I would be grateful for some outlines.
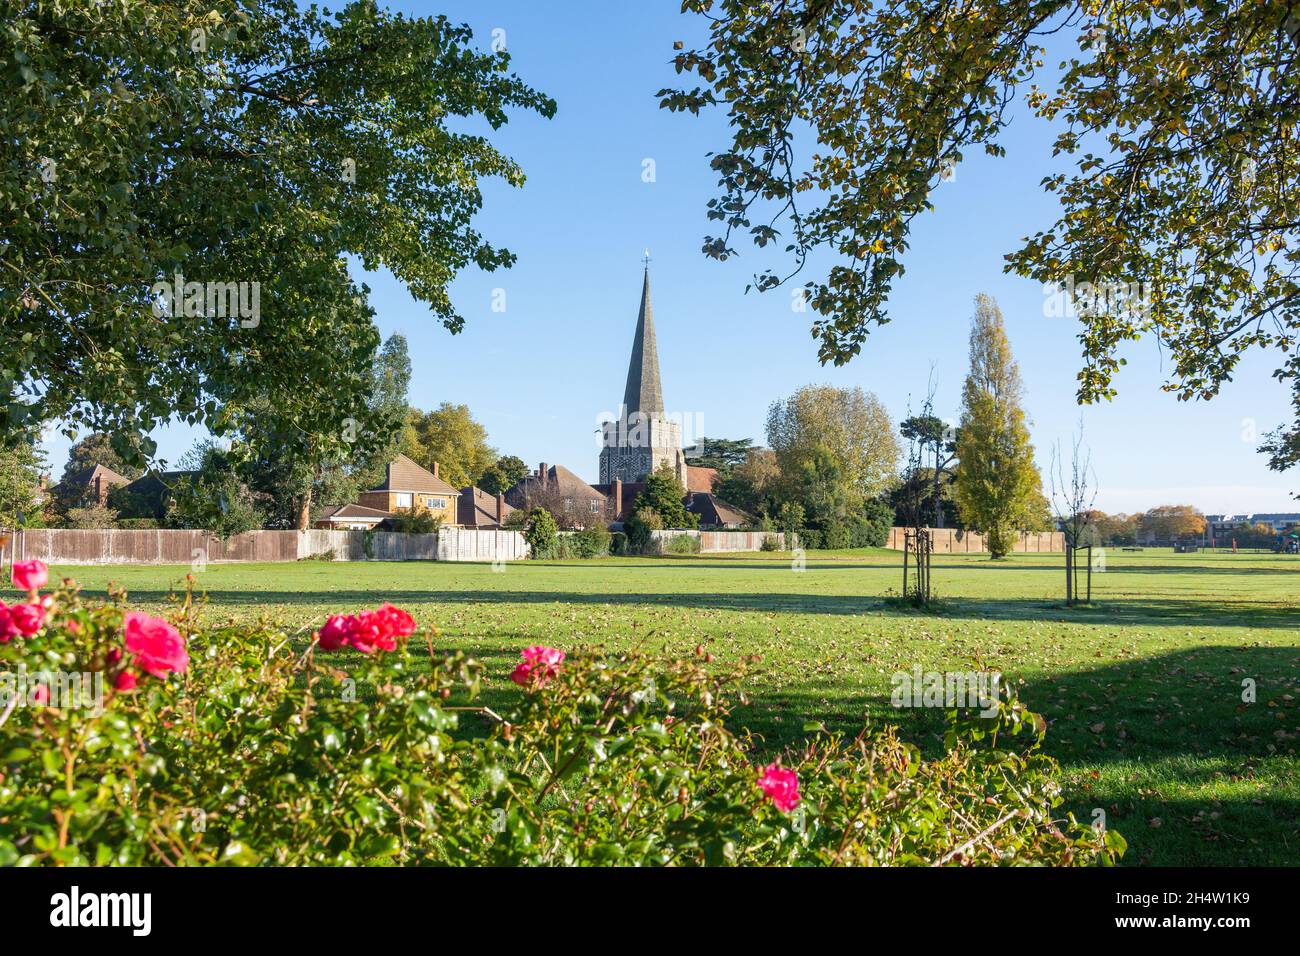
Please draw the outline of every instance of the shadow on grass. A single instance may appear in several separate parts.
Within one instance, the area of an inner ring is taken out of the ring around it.
[[[959,620],[1053,621],[1077,624],[1239,627],[1300,627],[1300,605],[1260,600],[1207,600],[1183,596],[1132,598],[1097,598],[1091,606],[1066,607],[1056,599],[997,599],[940,596],[938,612],[924,612],[888,606],[885,595],[848,595],[770,592],[711,592],[629,593],[474,589],[470,590],[378,590],[292,591],[213,588],[205,591],[215,608],[271,605],[349,610],[386,600],[402,606],[487,604],[496,605],[539,605],[614,606],[769,613],[782,612],[850,616],[872,613],[890,617],[915,617],[932,621]],[[166,603],[167,591],[131,591],[132,602]],[[102,596],[104,592],[86,591],[89,596]]]

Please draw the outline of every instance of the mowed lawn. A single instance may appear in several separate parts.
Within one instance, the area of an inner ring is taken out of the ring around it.
[[[985,556],[936,556],[932,580],[941,602],[937,614],[898,610],[884,602],[901,584],[901,554],[889,551],[811,552],[803,573],[794,572],[789,555],[741,555],[510,564],[500,572],[485,564],[407,563],[212,565],[195,577],[210,601],[209,621],[266,617],[306,630],[326,615],[391,601],[444,632],[438,646],[464,648],[487,665],[486,703],[501,702],[518,691],[506,680],[521,647],[540,642],[570,650],[596,644],[689,654],[702,643],[722,665],[750,654],[762,655],[734,721],[761,734],[769,752],[801,738],[804,721],[819,720],[834,729],[857,730],[864,720],[898,723],[910,739],[932,751],[941,745],[942,712],[889,707],[890,675],[899,670],[969,670],[977,659],[1020,683],[1020,698],[1050,721],[1046,748],[1063,764],[1068,808],[1087,821],[1099,807],[1130,842],[1125,864],[1300,865],[1300,557],[1273,555],[1178,555],[1153,548],[1139,553],[1109,551],[1106,572],[1094,575],[1094,607],[1064,608],[1062,555],[1021,555],[994,563]],[[189,571],[188,567],[58,567],[96,593],[115,583],[127,588],[133,606],[159,607]],[[1241,700],[1246,679],[1255,681],[1256,702]]]

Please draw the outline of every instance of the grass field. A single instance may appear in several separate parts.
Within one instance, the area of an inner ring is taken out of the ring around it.
[[[890,675],[899,670],[968,670],[977,658],[1021,683],[1021,699],[1049,720],[1047,748],[1065,767],[1068,807],[1085,820],[1099,807],[1130,842],[1125,864],[1299,864],[1300,854],[1300,557],[1110,552],[1107,571],[1094,577],[1094,606],[1064,608],[1061,555],[1023,555],[993,563],[984,556],[936,556],[933,577],[941,605],[937,614],[895,610],[883,600],[901,584],[900,554],[887,551],[813,552],[804,573],[793,573],[789,556],[748,555],[513,564],[500,573],[476,563],[212,565],[196,577],[210,599],[209,621],[267,616],[291,625],[317,625],[326,613],[391,601],[444,632],[439,644],[471,650],[488,666],[487,702],[515,692],[506,678],[522,646],[542,642],[565,648],[639,645],[687,655],[701,643],[723,663],[753,652],[762,655],[737,721],[761,734],[772,751],[801,736],[805,719],[855,731],[865,719],[897,723],[920,746],[939,748],[942,713],[932,710],[895,710],[889,706]],[[189,568],[173,566],[57,568],[94,592],[116,583],[128,588],[133,606],[161,606]],[[1242,703],[1243,680],[1256,681],[1257,702]]]

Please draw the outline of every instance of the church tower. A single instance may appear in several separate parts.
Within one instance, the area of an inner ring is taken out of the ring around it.
[[[607,485],[617,479],[627,482],[642,482],[648,475],[666,465],[672,468],[679,482],[686,483],[685,457],[681,448],[680,423],[668,420],[665,414],[650,293],[647,262],[637,325],[633,341],[624,397],[617,421],[604,423],[600,459],[600,482]]]

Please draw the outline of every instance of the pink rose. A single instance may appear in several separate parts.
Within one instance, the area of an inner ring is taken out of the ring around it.
[[[415,632],[415,624],[412,617],[406,612],[386,602],[373,613],[383,620],[385,626],[391,634],[407,638]]]
[[[331,651],[339,649],[347,644],[349,633],[349,624],[350,618],[342,615],[332,615],[327,618],[326,624],[316,635],[317,641],[322,650]]]
[[[757,783],[767,798],[782,812],[790,812],[797,806],[800,800],[797,775],[793,770],[784,769],[774,763],[765,767]]]
[[[42,626],[45,616],[45,610],[40,604],[22,604],[10,607],[8,611],[13,627],[26,636],[34,635]]]
[[[122,671],[116,678],[114,682],[114,688],[118,691],[129,691],[135,689],[138,683],[135,675],[130,671]]]
[[[16,625],[13,621],[10,609],[5,605],[3,601],[0,601],[0,644],[7,643],[14,637],[21,633]]]
[[[184,640],[176,629],[166,621],[137,612],[127,612],[124,618],[125,644],[126,650],[134,655],[143,670],[155,677],[164,677],[169,671],[181,672],[187,669],[189,659]]]
[[[37,559],[24,562],[15,562],[12,568],[12,581],[15,587],[22,591],[33,592],[46,585],[48,581],[48,569],[45,563]]]
[[[566,658],[565,652],[554,648],[543,646],[531,646],[521,652],[522,661],[510,675],[510,679],[518,685],[528,687],[542,687],[559,673],[559,664]]]

